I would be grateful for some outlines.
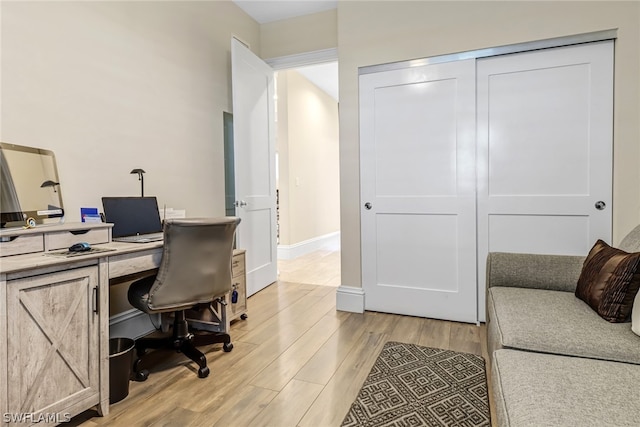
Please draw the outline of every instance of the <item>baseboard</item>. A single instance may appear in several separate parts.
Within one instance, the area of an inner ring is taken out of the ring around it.
[[[363,289],[358,287],[340,286],[336,292],[336,309],[339,311],[343,311],[357,313],[364,313],[364,299],[365,295]]]
[[[291,245],[278,245],[277,254],[278,259],[288,260],[293,259],[298,257],[326,247],[335,248],[340,248],[340,231],[331,233]]]
[[[134,308],[110,317],[109,322],[109,332],[110,338],[119,337],[124,337],[136,339],[156,330],[156,328],[151,320],[150,315]],[[155,324],[159,325],[160,319],[158,315],[153,315]]]

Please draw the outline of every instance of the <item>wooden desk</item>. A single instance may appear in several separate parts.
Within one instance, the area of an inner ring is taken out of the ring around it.
[[[159,265],[162,255],[162,242],[142,243],[111,242],[111,224],[94,224],[76,223],[22,230],[0,230],[0,414],[40,414],[56,424],[95,406],[101,415],[109,414],[109,285],[131,280],[154,272]],[[224,327],[228,329],[229,321],[246,316],[246,295],[244,250],[235,250],[233,261],[233,285],[239,293],[238,303],[231,305],[230,315],[224,314]],[[98,251],[71,257],[52,255],[79,241],[87,241]],[[2,416],[0,425],[8,425]]]
[[[79,241],[94,243],[109,242],[111,224],[69,224],[22,230],[0,230],[0,362],[0,413],[18,417],[30,414],[37,414],[30,420],[46,419],[55,424],[95,406],[100,414],[106,415],[109,409],[108,332],[108,254],[113,252],[98,252],[76,257],[53,256],[49,254]],[[7,425],[4,415],[0,423]]]

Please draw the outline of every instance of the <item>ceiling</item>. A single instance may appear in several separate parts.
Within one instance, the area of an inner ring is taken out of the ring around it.
[[[329,0],[287,1],[277,0],[256,1],[232,0],[236,4],[255,20],[261,24],[272,22],[334,9],[337,7],[337,1]],[[338,66],[337,62],[301,67],[295,69],[338,102]]]
[[[233,2],[259,23],[262,24],[276,21],[320,12],[337,8],[337,0],[312,0],[304,1],[292,0],[288,1],[278,0],[249,1],[241,0],[233,0]]]

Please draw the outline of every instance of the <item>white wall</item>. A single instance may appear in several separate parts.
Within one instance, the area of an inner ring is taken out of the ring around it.
[[[640,2],[609,1],[503,2],[479,1],[372,2],[340,1],[336,16],[328,13],[315,17],[263,26],[262,47],[259,26],[231,2],[218,2],[0,2],[2,40],[0,138],[6,142],[52,149],[56,153],[66,207],[71,220],[78,220],[80,206],[100,206],[100,195],[138,195],[139,183],[129,171],[137,166],[146,170],[146,193],[157,195],[161,204],[187,210],[188,215],[224,214],[222,111],[230,109],[229,42],[232,32],[251,44],[252,49],[267,58],[338,46],[340,69],[340,170],[342,253],[342,284],[360,287],[358,92],[358,67],[595,31],[617,28],[615,71],[614,174],[614,244],[640,220]],[[337,38],[330,32],[337,15]]]
[[[68,221],[78,221],[80,206],[102,207],[100,197],[107,195],[140,195],[140,182],[129,172],[134,168],[145,169],[145,195],[157,195],[160,206],[186,209],[188,216],[224,215],[223,111],[231,111],[230,44],[232,34],[237,34],[256,51],[260,50],[259,25],[231,2],[1,2],[2,65],[0,139],[5,142],[49,149],[55,151]]]
[[[0,141],[49,149],[55,152],[68,221],[80,221],[79,207],[102,207],[100,197],[107,195],[140,195],[140,182],[129,172],[134,168],[145,169],[145,195],[157,195],[159,205],[184,209],[189,216],[224,215],[223,111],[232,111],[230,59],[231,35],[236,35],[260,52],[259,25],[231,2],[76,2],[0,2],[0,34],[2,38]],[[131,309],[126,296],[128,283],[110,287],[110,314],[115,315]]]
[[[640,131],[640,9],[640,2],[630,1],[339,1],[335,25],[329,15],[313,15],[303,22],[290,20],[263,25],[263,34],[270,34],[262,39],[262,54],[268,58],[307,52],[318,48],[318,41],[311,36],[320,38],[323,48],[338,47],[340,75],[340,140],[342,285],[360,287],[360,222],[358,107],[358,67],[472,50],[617,28],[615,71],[615,82],[613,242],[617,243],[640,219]],[[332,47],[331,37],[306,30],[306,28],[337,27],[337,36]]]
[[[337,9],[321,12],[260,25],[261,51],[261,57],[266,59],[315,51],[333,48],[337,47]]]
[[[432,56],[609,29],[618,29],[615,63],[615,86],[613,240],[616,244],[640,219],[640,77],[640,2],[590,1],[545,2],[437,1],[413,2],[396,1],[376,2],[346,2],[338,2],[338,46],[340,70],[340,122],[342,286],[361,287],[360,256],[359,137],[358,132],[358,68],[364,66]]]

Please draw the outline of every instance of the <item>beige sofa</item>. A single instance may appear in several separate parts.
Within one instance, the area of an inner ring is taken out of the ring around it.
[[[522,254],[490,253],[487,262],[487,334],[489,354],[491,358],[492,394],[496,409],[496,425],[501,426],[640,426],[640,337],[633,332],[630,323],[611,323],[603,319],[588,305],[574,295],[585,257]],[[640,225],[624,238],[618,247],[628,252],[640,252]],[[636,310],[640,310],[640,303],[636,303]]]

